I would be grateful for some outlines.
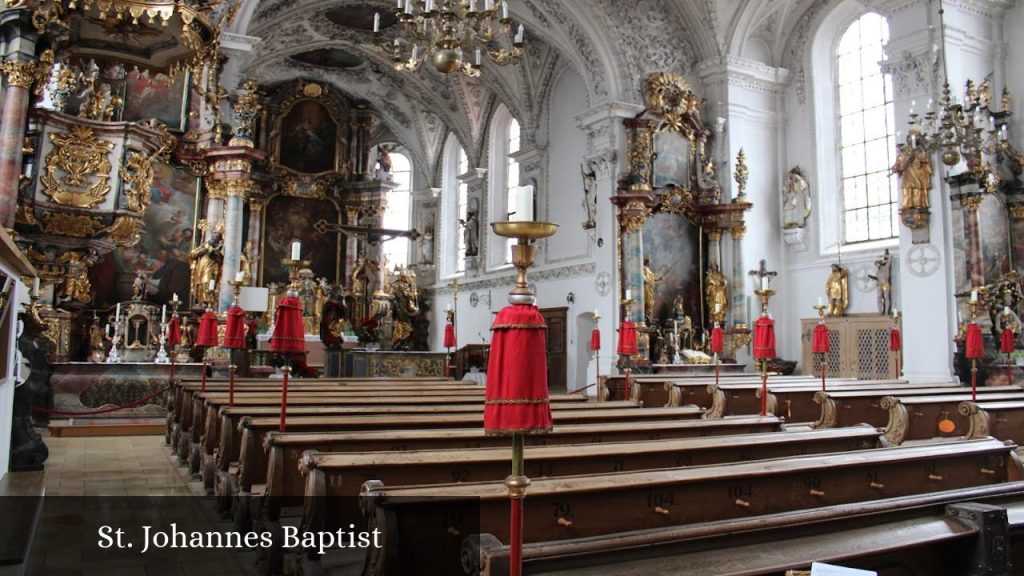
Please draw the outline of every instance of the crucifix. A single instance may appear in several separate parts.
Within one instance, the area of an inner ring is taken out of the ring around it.
[[[766,260],[761,258],[758,269],[749,271],[748,275],[758,277],[758,288],[765,288],[767,284],[764,279],[768,278],[768,283],[773,278],[778,275],[778,271],[769,271],[766,267]]]

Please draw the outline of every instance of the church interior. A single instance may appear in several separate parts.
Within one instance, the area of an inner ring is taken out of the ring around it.
[[[1006,0],[2,0],[0,20],[0,506],[14,520],[0,530],[0,574],[661,575],[759,574],[1008,575],[1024,571],[1024,395],[1024,5]],[[207,558],[201,544],[155,557],[122,550],[116,568],[97,548],[95,533],[61,536],[69,517],[84,527],[97,519],[62,507],[70,496],[111,501],[152,498],[154,507],[194,508],[197,522],[220,532],[267,534],[266,547]],[[288,541],[289,530],[321,536],[351,529],[381,536],[373,545]]]

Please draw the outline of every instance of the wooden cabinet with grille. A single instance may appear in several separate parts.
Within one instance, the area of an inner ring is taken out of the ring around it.
[[[827,377],[849,377],[861,379],[882,379],[895,377],[896,353],[889,350],[890,333],[893,323],[892,318],[873,314],[839,317],[825,317],[825,323],[829,330],[830,350],[824,357]],[[804,318],[802,322],[802,369],[804,374],[821,374],[821,362],[818,355],[812,353],[811,343],[814,328],[819,322],[819,318]]]

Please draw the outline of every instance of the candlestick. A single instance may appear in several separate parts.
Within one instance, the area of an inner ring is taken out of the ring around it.
[[[166,317],[167,307],[168,306],[164,305],[162,306],[161,325],[166,324]]]
[[[301,243],[298,241],[294,241],[291,246],[291,260],[301,260]]]
[[[121,304],[117,302],[115,313],[115,324],[119,322],[120,318]]]
[[[176,292],[172,294],[172,302],[179,302],[179,298]]]

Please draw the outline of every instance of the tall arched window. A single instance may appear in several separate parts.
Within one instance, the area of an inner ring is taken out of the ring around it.
[[[441,164],[442,212],[442,219],[441,223],[442,239],[441,261],[439,265],[440,273],[444,276],[451,276],[465,272],[465,238],[460,220],[465,221],[468,205],[468,185],[461,181],[459,177],[468,171],[468,158],[463,148],[454,135],[450,134],[444,148],[444,153]]]
[[[897,179],[889,173],[896,156],[892,78],[881,71],[880,64],[889,35],[888,23],[881,15],[869,12],[856,19],[842,32],[835,51],[835,82],[839,139],[839,168],[842,204],[842,243],[851,244],[891,239],[899,235]]]
[[[391,166],[391,177],[396,187],[387,193],[387,207],[383,217],[383,228],[405,230],[410,227],[411,210],[412,168],[411,162],[405,154],[398,152],[390,152]],[[409,240],[405,238],[394,238],[383,243],[383,252],[387,263],[392,267],[396,265],[407,266],[409,262]]]
[[[489,191],[489,210],[490,222],[512,219],[518,220],[524,218],[519,212],[520,201],[518,197],[520,180],[520,167],[514,156],[520,151],[520,124],[504,105],[500,105],[493,115],[490,128]],[[493,236],[490,240],[489,267],[500,267],[511,264],[511,247],[515,240]]]

